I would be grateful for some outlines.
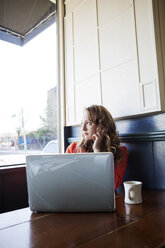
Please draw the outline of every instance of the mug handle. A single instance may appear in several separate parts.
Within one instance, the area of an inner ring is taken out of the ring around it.
[[[130,201],[133,201],[133,197],[131,197],[131,191],[133,191],[133,189],[131,187],[128,191],[128,197]]]

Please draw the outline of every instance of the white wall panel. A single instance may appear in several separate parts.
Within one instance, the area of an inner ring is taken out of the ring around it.
[[[97,74],[99,69],[99,61],[98,50],[97,33],[95,33],[88,37],[88,39],[84,42],[79,44],[74,48],[75,62],[75,81],[78,81],[86,79],[91,76]]]
[[[136,21],[137,33],[138,53],[140,73],[140,82],[145,83],[147,83],[153,81],[155,77],[155,55],[154,34],[153,20],[152,13],[152,5],[151,0],[135,0],[135,5]]]
[[[84,40],[88,39],[88,36],[92,34],[94,31],[96,34],[97,28],[97,22],[96,11],[96,7],[95,0],[87,0],[89,1],[84,0],[78,7],[74,9],[73,13],[74,27],[74,45]]]
[[[73,52],[73,48],[72,23],[72,14],[69,14],[65,19],[65,80],[66,84],[65,82],[66,95],[65,93],[66,101],[66,120],[67,124],[72,123],[74,123],[75,119],[75,108],[74,89],[74,71]]]
[[[98,13],[99,27],[101,27],[105,24],[109,22],[113,21],[113,19],[117,17],[122,14],[122,13],[126,11],[131,7],[132,7],[132,0],[97,0],[98,4]]]
[[[148,110],[151,109],[156,109],[157,107],[157,100],[155,92],[156,92],[155,84],[153,83],[150,83],[146,84],[142,86],[144,99],[144,109]]]
[[[164,97],[164,74],[163,70],[164,48],[164,31],[163,27],[164,20],[163,9],[165,5],[162,0],[68,0],[64,2],[66,6],[65,35],[66,42],[65,45],[65,59],[66,99],[67,124],[76,124],[80,123],[83,109],[86,106],[93,104],[102,104],[109,109],[113,116],[117,118],[142,114],[151,112],[160,111],[160,99],[159,94]],[[157,52],[155,45],[155,37],[156,38]],[[151,5],[154,4],[154,13]],[[155,24],[155,29],[154,31],[153,17]],[[157,65],[159,70],[159,78],[158,76]]]
[[[73,45],[72,28],[72,16],[70,13],[65,19],[65,62],[66,60],[65,67],[65,75],[67,83],[72,82],[74,77],[73,60]]]
[[[140,108],[139,97],[136,97],[139,95],[138,80],[138,75],[137,66],[135,62],[131,62],[118,67],[117,67],[111,70],[106,71],[102,73],[102,87],[103,101],[103,105],[109,109],[113,116],[114,117],[119,117],[137,114],[140,113]]]
[[[82,2],[82,0],[67,0],[63,1],[65,2],[65,9],[67,14],[71,13],[76,6]]]
[[[99,77],[100,76],[97,76],[92,78],[91,78],[88,80],[81,83],[79,83],[75,86],[76,100],[76,123],[81,123],[82,114],[84,107],[87,107],[92,104],[101,104],[100,84]]]
[[[117,18],[105,26],[101,29],[100,30],[100,48],[101,66],[101,70],[105,69],[119,65],[128,61],[136,58],[136,48],[134,27],[133,18],[132,8],[131,8],[126,12],[125,12]]]

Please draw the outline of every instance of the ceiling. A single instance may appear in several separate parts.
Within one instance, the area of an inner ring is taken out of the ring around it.
[[[23,45],[44,29],[50,25],[55,22],[56,5],[54,0],[48,1],[50,0],[0,0],[0,39],[17,44],[18,45]]]

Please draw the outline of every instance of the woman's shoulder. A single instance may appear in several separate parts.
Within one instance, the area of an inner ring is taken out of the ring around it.
[[[74,153],[75,149],[77,145],[77,142],[75,142],[71,143],[68,147],[67,146],[66,153]]]
[[[120,146],[120,150],[123,151],[127,150],[127,147],[125,146]]]
[[[74,142],[72,143],[67,147],[66,152],[67,153],[80,153],[81,151],[80,147],[79,146],[78,142]]]
[[[127,160],[128,158],[128,150],[126,146],[120,146],[120,150],[122,155],[122,160]]]
[[[126,146],[120,146],[120,150],[123,151],[128,151]]]

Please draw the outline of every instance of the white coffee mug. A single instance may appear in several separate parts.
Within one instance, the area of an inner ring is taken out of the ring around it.
[[[138,204],[142,203],[142,195],[141,191],[142,187],[142,182],[138,181],[126,181],[124,182],[125,196],[125,200],[124,198],[125,203],[132,204]]]

